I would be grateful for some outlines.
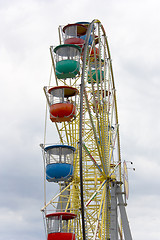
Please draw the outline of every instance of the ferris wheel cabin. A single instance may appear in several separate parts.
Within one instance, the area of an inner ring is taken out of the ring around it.
[[[71,213],[67,212],[54,212],[56,213],[47,214],[46,216],[47,228],[48,236],[47,240],[75,240],[74,225],[75,218],[77,217],[76,214]]]
[[[68,86],[58,86],[51,88],[47,91],[50,95],[50,118],[52,122],[63,122],[68,121],[68,122],[72,120],[72,118],[75,118],[76,114],[76,95],[78,94],[78,90],[75,88]]]
[[[83,48],[84,42],[85,44],[85,39],[81,38],[85,33],[86,35],[87,27],[89,27],[82,24],[76,23],[74,24],[70,24],[66,25],[63,29],[64,37],[64,44],[73,44],[77,45],[82,48]]]
[[[77,23],[73,23],[75,24],[69,24],[63,27],[63,32],[65,36],[65,39],[70,38],[77,38],[82,36],[86,34],[88,26],[83,24]]]
[[[73,174],[73,161],[75,149],[74,147],[65,145],[53,145],[45,148],[44,148],[46,164],[46,180],[50,182],[67,181],[68,181],[72,178]]]
[[[67,44],[74,44],[80,46],[82,48],[85,42],[87,34],[86,36],[86,34],[88,27],[90,23],[88,22],[78,22],[74,24],[70,24],[66,25],[63,29],[64,37],[64,43]],[[90,34],[88,43],[90,46],[93,42],[93,38]],[[97,44],[97,41],[94,43]]]
[[[78,45],[70,44],[62,44],[64,45],[60,45],[53,49],[56,57],[56,75],[58,79],[74,78],[79,74],[80,68],[80,63],[81,49]]]

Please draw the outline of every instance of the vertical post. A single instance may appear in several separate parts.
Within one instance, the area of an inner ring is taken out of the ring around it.
[[[128,220],[126,212],[124,200],[123,201],[122,192],[120,186],[117,185],[117,192],[116,192],[118,199],[119,203],[119,207],[122,221],[122,224],[124,235],[125,240],[132,240],[132,237],[130,229]]]
[[[110,229],[111,235],[111,239],[118,240],[118,226],[117,211],[117,203],[116,188],[116,184],[117,183],[113,182],[111,184],[111,212],[110,219],[111,217],[110,224]]]
[[[81,202],[81,210],[82,224],[82,228],[83,240],[86,240],[86,224],[84,204],[83,186],[83,164],[82,160],[83,160],[82,154],[83,140],[82,132],[83,120],[83,104],[84,86],[84,82],[85,72],[86,62],[88,43],[92,27],[94,23],[94,19],[91,24],[89,26],[86,34],[86,38],[84,46],[83,61],[82,72],[80,90],[80,113],[79,130],[79,156],[80,174],[80,184]]]
[[[80,114],[79,131],[79,156],[80,174],[80,182],[81,204],[81,210],[82,224],[82,228],[83,240],[86,240],[85,225],[84,204],[83,187],[83,164],[82,159],[83,161],[82,154],[82,148],[83,138],[82,134],[83,118],[83,102],[84,84],[84,80],[85,68],[83,65],[82,73],[80,89]],[[85,55],[86,50],[86,46],[85,44],[84,53]]]

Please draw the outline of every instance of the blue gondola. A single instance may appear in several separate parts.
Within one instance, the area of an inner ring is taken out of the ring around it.
[[[66,181],[70,181],[73,175],[73,163],[74,153],[76,149],[74,147],[66,145],[52,145],[45,148],[44,147],[46,162],[46,177],[47,181],[51,182]]]

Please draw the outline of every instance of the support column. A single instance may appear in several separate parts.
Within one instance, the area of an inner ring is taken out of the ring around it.
[[[120,186],[117,185],[117,189],[116,192],[118,199],[119,207],[122,221],[122,225],[123,229],[124,237],[125,240],[132,240],[132,237],[130,229],[128,220],[126,212],[125,205],[122,195],[123,194],[121,190]]]
[[[117,210],[117,203],[116,188],[116,184],[117,183],[113,182],[111,184],[111,206],[110,221],[110,226],[111,240],[113,239],[114,240],[118,240],[118,225]]]

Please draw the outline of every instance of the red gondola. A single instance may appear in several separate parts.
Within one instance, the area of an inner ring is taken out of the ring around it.
[[[74,225],[72,222],[76,217],[76,214],[71,213],[67,212],[54,212],[56,213],[48,214],[46,215],[47,227],[48,236],[47,240],[75,240]]]

